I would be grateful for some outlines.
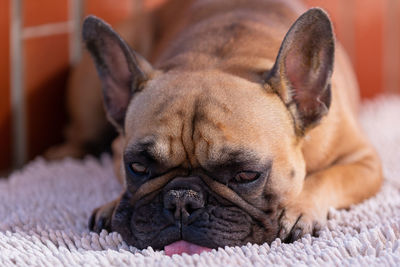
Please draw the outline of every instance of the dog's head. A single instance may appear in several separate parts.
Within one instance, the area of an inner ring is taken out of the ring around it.
[[[311,9],[300,17],[291,27],[282,43],[274,65],[260,76],[260,82],[250,81],[217,69],[197,70],[154,69],[147,61],[130,48],[107,24],[95,17],[85,19],[83,33],[84,40],[95,61],[103,86],[104,103],[110,120],[124,136],[123,168],[126,179],[126,190],[112,217],[111,229],[121,233],[126,242],[140,248],[151,246],[158,249],[179,240],[183,240],[210,248],[256,243],[270,242],[278,235],[278,209],[300,193],[305,175],[305,164],[301,150],[304,133],[316,125],[327,112],[331,102],[330,79],[333,67],[334,41],[330,20],[321,9]]]

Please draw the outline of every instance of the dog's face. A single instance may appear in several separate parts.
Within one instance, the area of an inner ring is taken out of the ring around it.
[[[304,162],[289,113],[285,111],[285,106],[276,94],[266,92],[262,86],[227,74],[212,72],[161,74],[148,83],[141,93],[134,97],[128,109],[125,125],[126,144],[124,154],[124,161],[127,186],[127,196],[124,200],[123,211],[129,210],[133,212],[121,222],[115,219],[112,225],[125,227],[129,224],[134,245],[141,247],[152,246],[158,248],[177,240],[183,239],[208,247],[244,244],[248,242],[257,242],[272,241],[277,231],[277,203],[283,197],[289,197],[299,191],[304,174]],[[134,193],[146,187],[146,191],[139,194],[144,197],[131,204]],[[271,108],[266,110],[265,104]]]
[[[86,19],[84,26],[84,39],[95,60],[103,82],[105,106],[111,120],[126,138],[123,161],[126,180],[126,190],[112,217],[111,228],[122,235],[126,242],[140,248],[151,246],[158,249],[181,239],[201,246],[212,248],[256,243],[271,242],[277,236],[279,209],[301,192],[305,171],[305,165],[301,150],[303,133],[313,127],[327,112],[330,102],[330,90],[329,83],[333,62],[333,39],[331,25],[325,13],[318,9],[313,9],[304,14],[291,28],[283,42],[274,67],[261,76],[259,83],[247,80],[219,70],[183,71],[179,70],[155,70],[142,58],[133,51],[104,23],[93,17]]]

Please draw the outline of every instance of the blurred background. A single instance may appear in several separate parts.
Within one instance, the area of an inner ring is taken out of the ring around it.
[[[80,39],[80,24],[83,17],[89,14],[94,14],[114,25],[128,18],[137,7],[138,0],[0,0],[0,7],[0,176],[15,168],[21,167],[24,163],[41,154],[50,146],[62,142],[63,138],[62,131],[67,119],[65,105],[66,81],[70,66],[79,61],[82,51]],[[400,94],[400,0],[303,0],[309,6],[319,6],[325,8],[333,20],[337,38],[343,45],[347,51],[355,68],[363,99],[369,99],[382,94]],[[146,9],[155,9],[165,0],[142,0]]]

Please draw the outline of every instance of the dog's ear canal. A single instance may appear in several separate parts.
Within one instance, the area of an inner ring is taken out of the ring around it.
[[[294,117],[297,135],[303,135],[306,130],[310,129],[319,122],[322,117],[327,114],[331,100],[331,94],[330,81],[333,69],[334,59],[334,37],[331,23],[326,13],[322,10],[318,8],[313,8],[302,14],[292,26],[286,35],[282,44],[273,69],[267,75],[266,82],[276,91],[288,108]]]
[[[84,20],[83,27],[83,39],[86,46],[93,58],[99,75],[102,82],[104,103],[107,114],[110,120],[119,130],[123,130],[125,116],[129,103],[133,95],[142,89],[143,85],[148,79],[148,75],[152,70],[151,65],[142,57],[130,48],[114,30],[106,23],[100,19],[94,16],[89,16]]]

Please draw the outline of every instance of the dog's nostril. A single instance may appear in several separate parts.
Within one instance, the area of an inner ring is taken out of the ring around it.
[[[199,208],[195,208],[194,205],[193,207],[191,203],[187,203],[189,204],[185,205],[185,207],[184,207],[186,211],[190,214]]]
[[[204,207],[204,200],[202,194],[196,191],[189,189],[180,189],[176,190],[170,190],[164,194],[164,208],[170,210],[174,215],[175,219],[179,220],[181,219],[185,219],[190,216],[190,214],[199,209]]]

